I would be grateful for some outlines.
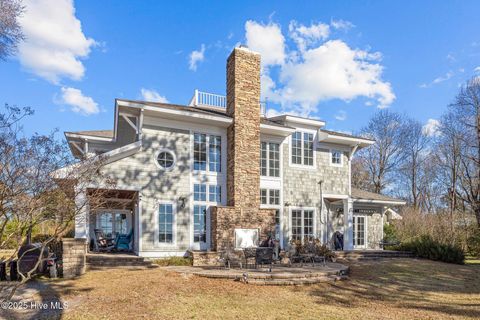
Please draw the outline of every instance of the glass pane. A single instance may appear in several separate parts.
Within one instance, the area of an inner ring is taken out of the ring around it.
[[[267,144],[266,142],[262,142],[261,145],[261,160],[260,162],[261,176],[266,176],[267,174]]]
[[[292,163],[295,164],[302,164],[302,157],[301,153],[302,151],[302,137],[301,132],[295,132],[292,136],[292,152],[291,150],[292,156]]]
[[[209,140],[209,170],[213,172],[220,172],[221,170],[221,138],[220,136],[210,135]]]
[[[204,134],[195,133],[194,136],[194,170],[200,170],[205,171],[206,169],[206,135]]]
[[[173,204],[159,204],[159,243],[169,243],[173,242]]]
[[[206,206],[204,205],[194,205],[194,242],[206,242]]]
[[[194,184],[194,200],[197,201],[206,201],[206,184]]]

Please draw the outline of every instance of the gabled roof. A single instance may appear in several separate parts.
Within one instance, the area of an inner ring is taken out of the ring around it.
[[[366,202],[370,202],[387,203],[392,204],[405,205],[406,203],[404,200],[398,199],[380,194],[367,191],[352,187],[351,190],[351,194],[352,198]]]

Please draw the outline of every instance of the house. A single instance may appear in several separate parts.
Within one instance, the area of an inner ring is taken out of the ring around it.
[[[98,228],[110,235],[134,231],[133,250],[137,255],[145,257],[182,256],[188,251],[219,252],[251,245],[269,236],[275,236],[284,248],[291,239],[318,238],[331,247],[335,231],[344,234],[344,250],[377,249],[382,238],[386,214],[404,202],[396,199],[351,188],[351,160],[357,150],[372,145],[374,141],[359,137],[327,130],[325,121],[288,115],[269,117],[264,116],[264,106],[260,101],[260,55],[244,47],[236,47],[227,59],[227,84],[226,97],[197,91],[188,105],[182,105],[121,99],[115,99],[114,130],[64,132],[72,152],[78,160],[102,154],[106,161],[101,171],[115,179],[116,185],[105,208],[90,213],[86,206],[76,220],[75,238],[91,239],[95,236],[93,230]],[[79,196],[88,197],[90,189],[103,187],[99,185],[83,190]]]

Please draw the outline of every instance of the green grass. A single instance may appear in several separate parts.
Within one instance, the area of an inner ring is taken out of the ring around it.
[[[158,259],[153,260],[153,264],[154,263],[160,266],[189,266],[193,265],[193,261],[192,258],[174,257],[168,257],[170,258]]]

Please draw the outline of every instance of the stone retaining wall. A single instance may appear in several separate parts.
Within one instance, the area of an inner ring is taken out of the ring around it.
[[[85,273],[86,269],[86,261],[87,243],[85,239],[62,238],[63,264],[63,278],[70,278],[79,276]]]

